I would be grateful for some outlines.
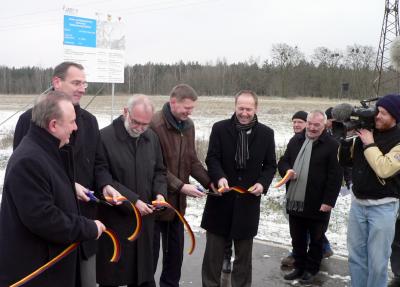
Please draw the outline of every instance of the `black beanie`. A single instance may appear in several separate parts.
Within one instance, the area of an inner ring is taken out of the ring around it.
[[[292,120],[295,119],[300,119],[306,122],[307,120],[307,114],[308,116],[307,112],[303,111],[298,111],[292,116]]]
[[[333,107],[329,107],[325,112],[326,116],[328,120],[333,118],[332,115],[332,111]]]
[[[394,94],[388,94],[378,100],[376,104],[377,107],[380,106],[387,110],[391,116],[392,115],[395,119],[397,124],[398,123],[400,122],[400,95]]]

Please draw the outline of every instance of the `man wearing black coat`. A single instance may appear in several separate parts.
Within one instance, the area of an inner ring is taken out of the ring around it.
[[[101,287],[108,286],[149,287],[154,283],[153,262],[153,239],[154,223],[153,208],[149,205],[154,200],[165,200],[167,189],[166,169],[163,163],[163,158],[158,137],[153,130],[148,129],[155,109],[146,95],[135,95],[129,99],[128,103],[124,110],[123,115],[114,120],[110,125],[101,130],[101,137],[110,171],[114,179],[125,186],[128,190],[120,189],[124,196],[133,201],[143,217],[142,228],[139,238],[133,242],[121,241],[122,254],[119,263],[110,264],[106,261],[113,253],[107,238],[101,239],[99,243],[99,250],[97,256],[97,281]],[[125,206],[110,208],[101,206],[99,210],[100,219],[114,230],[121,236],[126,237],[132,233],[132,211]]]
[[[74,188],[73,158],[70,147],[65,145],[69,142],[71,133],[77,129],[74,108],[68,96],[58,92],[52,92],[41,97],[32,112],[32,124],[28,133],[10,158],[6,170],[0,216],[0,286],[8,286],[20,280],[58,255],[72,243],[97,239],[106,228],[100,221],[88,219],[80,215]],[[78,252],[76,250],[37,277],[32,279],[26,286],[80,286]]]
[[[247,191],[244,195],[232,191],[226,192],[219,196],[208,196],[204,210],[201,227],[207,230],[207,242],[202,267],[202,278],[203,286],[219,286],[224,254],[224,248],[227,240],[234,240],[235,256],[231,278],[232,286],[251,286],[252,276],[252,252],[253,238],[257,234],[260,214],[260,195],[266,193],[274,175],[276,168],[274,134],[273,130],[257,121],[257,97],[254,92],[246,90],[238,93],[235,98],[235,113],[231,118],[215,123],[212,129],[206,161],[210,178],[219,188],[228,189],[232,187],[239,187]]]
[[[71,134],[70,145],[72,146],[75,163],[75,168],[74,172],[75,180],[75,187],[81,210],[83,215],[91,219],[95,219],[97,215],[97,208],[96,203],[90,201],[86,193],[90,191],[102,191],[104,195],[116,197],[120,194],[111,186],[112,180],[102,148],[99,129],[95,116],[80,107],[79,103],[88,85],[83,66],[73,62],[64,62],[55,67],[53,74],[52,83],[54,90],[63,92],[69,96],[74,106],[76,115],[76,122],[78,129]],[[82,244],[81,255],[82,264],[81,265],[82,287],[96,287],[95,260],[95,255],[97,247],[96,241],[89,241]],[[27,133],[29,129],[32,116],[32,109],[29,109],[20,116],[15,129],[13,146],[14,150],[19,145],[22,139]]]
[[[284,276],[287,281],[300,278],[300,283],[307,284],[311,283],[315,274],[318,273],[322,257],[323,236],[328,226],[331,210],[335,205],[342,181],[342,171],[337,158],[339,143],[325,131],[326,115],[321,111],[313,111],[308,114],[305,132],[298,134],[291,138],[283,155],[278,162],[279,173],[283,177],[290,169],[294,173],[287,185],[286,204],[286,209],[289,215],[289,224],[294,256],[294,271]],[[310,242],[308,246],[307,234],[309,234]]]

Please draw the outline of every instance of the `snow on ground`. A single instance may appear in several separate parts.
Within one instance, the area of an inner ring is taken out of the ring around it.
[[[323,110],[335,104],[328,101],[308,100],[292,100],[288,101],[276,99],[260,99],[258,114],[259,121],[266,124],[274,129],[277,149],[284,147],[292,135],[292,131],[290,122],[292,114],[299,109],[308,110],[319,108]],[[272,241],[286,246],[290,249],[291,241],[288,224],[283,212],[284,188],[275,189],[271,187],[266,196],[262,196],[261,203],[261,212],[258,239]],[[209,97],[200,99],[198,105],[192,117],[196,126],[196,139],[208,140],[212,125],[216,121],[230,117],[233,112],[233,99],[228,97]],[[347,255],[346,243],[347,221],[350,204],[350,195],[346,196],[339,196],[336,206],[332,213],[327,236],[335,253],[343,256]],[[200,225],[205,199],[189,199],[186,217],[194,231],[203,232]],[[111,122],[109,99],[102,98],[88,110],[96,115],[101,129]],[[12,146],[1,146],[0,153],[0,200],[6,164],[8,159],[12,152]],[[14,130],[19,114],[0,126],[0,141]],[[0,102],[0,121],[3,121],[16,112],[10,107],[3,108]],[[152,98],[156,104],[156,109],[160,108],[166,97],[157,96]],[[116,103],[116,110],[120,111],[125,100]],[[120,112],[114,111],[114,118],[118,116]],[[273,179],[272,187],[277,179]]]

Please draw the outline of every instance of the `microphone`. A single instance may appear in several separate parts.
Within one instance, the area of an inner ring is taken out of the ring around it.
[[[390,60],[393,67],[397,72],[400,72],[400,36],[397,36],[393,41],[390,47]]]
[[[352,114],[353,110],[353,106],[347,103],[343,103],[336,105],[332,110],[332,118],[337,121],[339,122],[343,122],[349,120]]]

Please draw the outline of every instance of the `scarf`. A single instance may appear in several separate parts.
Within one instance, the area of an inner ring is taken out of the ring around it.
[[[296,180],[291,180],[289,186],[288,190],[286,194],[286,209],[289,211],[293,211],[302,212],[304,208],[304,202],[305,196],[308,177],[309,167],[312,150],[313,140],[311,140],[306,137],[306,138],[297,156],[292,169],[296,172],[297,176]]]
[[[248,158],[249,160],[248,140],[248,136],[251,132],[251,130],[255,125],[257,122],[257,118],[256,114],[249,124],[242,124],[240,123],[235,114],[234,119],[236,131],[238,131],[238,135],[236,151],[235,158],[236,163],[236,167],[238,170],[242,170],[246,169],[246,165]]]
[[[166,103],[165,103],[162,109],[162,112],[169,124],[173,127],[178,131],[181,132],[189,128],[190,126],[189,122],[187,121],[178,121],[173,115],[171,111],[170,103],[168,102]]]

